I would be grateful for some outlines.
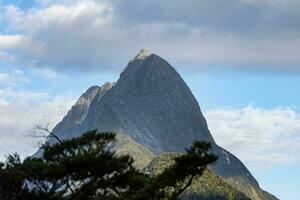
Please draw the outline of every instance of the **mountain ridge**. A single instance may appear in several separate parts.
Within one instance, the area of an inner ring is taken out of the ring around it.
[[[223,178],[231,185],[244,193],[253,199],[262,200],[267,199],[255,179],[241,161],[232,154],[216,144],[207,126],[207,122],[202,114],[199,104],[182,78],[172,66],[162,58],[143,49],[139,54],[132,59],[121,73],[117,83],[107,83],[100,87],[96,86],[91,87],[79,99],[60,123],[53,129],[53,133],[64,139],[77,136],[89,129],[97,129],[100,131],[112,131],[118,133],[124,133],[129,135],[138,143],[144,146],[155,154],[166,152],[183,152],[186,147],[189,147],[194,140],[203,140],[212,143],[214,152],[219,158],[216,164],[210,166],[210,169]]]

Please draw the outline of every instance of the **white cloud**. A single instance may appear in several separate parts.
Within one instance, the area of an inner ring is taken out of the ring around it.
[[[220,108],[209,110],[206,114],[207,119],[210,130],[217,143],[230,151],[244,162],[251,168],[258,169],[264,169],[286,164],[300,164],[299,151],[300,153],[300,114],[294,108],[283,108],[265,109],[256,107],[251,105],[244,108]]]
[[[9,100],[1,99],[1,90],[0,92],[0,126],[1,130],[0,135],[0,160],[3,160],[5,155],[13,153],[18,152],[22,157],[27,156],[33,153],[37,150],[37,142],[43,140],[40,138],[36,138],[28,137],[29,133],[34,130],[34,125],[39,124],[43,124],[50,123],[51,128],[59,122],[74,102],[73,98],[69,96],[55,96],[55,97],[37,102],[33,99],[40,98],[40,94],[34,94],[31,92],[22,91],[24,92],[21,94],[17,92],[15,94],[17,100]],[[20,95],[27,98],[24,100],[19,100],[21,99]]]
[[[142,48],[146,48],[168,59],[177,60],[181,66],[192,65],[201,69],[208,64],[227,67],[240,70],[270,70],[299,72],[300,57],[296,53],[300,51],[300,44],[298,20],[300,16],[294,9],[297,5],[297,1],[289,0],[285,8],[279,6],[275,8],[266,0],[231,0],[224,5],[224,1],[202,1],[190,0],[186,2],[175,1],[171,4],[165,0],[157,2],[146,0],[118,1],[120,0],[106,1],[81,0],[71,1],[66,0],[56,1],[37,1],[39,5],[25,11],[13,5],[5,6],[5,18],[8,23],[7,30],[17,34],[2,36],[5,41],[2,45],[6,53],[10,53],[18,61],[31,66],[64,70],[107,70],[118,69]]]
[[[13,70],[10,72],[1,72],[0,70],[0,86],[5,87],[15,87],[22,84],[30,82],[29,81],[29,79],[24,75],[22,71],[18,70]],[[3,92],[3,89],[0,89],[0,93]]]
[[[106,57],[104,48],[109,44],[104,40],[108,39],[113,40],[112,32],[108,30],[111,19],[111,7],[105,3],[90,1],[79,1],[70,5],[56,4],[41,8],[34,8],[27,11],[23,11],[12,5],[6,7],[6,12],[5,17],[11,23],[9,28],[13,31],[20,32],[22,36],[17,45],[6,45],[6,50],[11,50],[21,63],[25,63],[32,66],[45,67],[54,67],[62,70],[65,68],[74,69],[74,65],[89,68],[91,64],[95,65],[95,58],[101,65],[101,59]],[[8,36],[6,36],[5,40],[9,40]]]
[[[52,28],[67,28],[71,26],[73,29],[76,24],[79,25],[82,23],[97,23],[97,25],[105,24],[109,20],[109,16],[111,12],[111,7],[105,4],[101,3],[97,3],[93,1],[81,1],[83,2],[78,2],[71,5],[56,4],[43,8],[34,8],[26,12],[19,9],[12,5],[7,6],[6,13],[6,18],[13,23],[12,24],[17,26],[15,28],[23,31],[26,33],[34,35],[44,33],[47,31],[59,31]],[[78,32],[83,31],[80,27],[76,27]]]
[[[34,69],[31,73],[27,73],[18,69],[11,69],[10,71],[0,72],[0,160],[3,160],[5,155],[17,152],[23,157],[27,156],[36,151],[37,147],[36,142],[44,139],[40,138],[34,138],[28,137],[29,133],[34,130],[34,125],[50,123],[51,128],[58,123],[67,112],[67,111],[74,103],[74,99],[72,95],[68,93],[52,95],[46,90],[30,89],[26,89],[31,81],[29,74],[30,74],[35,73],[46,77],[50,79],[53,78],[51,72],[40,70],[37,73]]]
[[[14,84],[14,82],[11,77],[10,77],[8,73],[0,73],[0,85],[9,85]]]
[[[0,62],[1,60],[5,61],[9,61],[12,60],[12,55],[11,57],[7,51],[8,50],[13,49],[17,47],[21,44],[22,38],[22,36],[20,35],[1,35],[1,32],[0,34]],[[0,22],[1,20],[1,15],[0,17]],[[0,11],[1,13],[1,8]]]
[[[59,74],[58,73],[57,71],[50,69],[37,69],[39,68],[31,70],[39,76],[45,79],[46,80],[48,80],[53,81],[57,79]]]
[[[7,49],[12,48],[19,44],[22,38],[22,36],[18,35],[0,35],[0,49]]]
[[[24,102],[25,101],[37,102],[49,98],[49,97],[48,93],[44,92],[36,92],[23,90],[19,89],[6,88],[4,89],[0,89],[0,99],[18,101]]]

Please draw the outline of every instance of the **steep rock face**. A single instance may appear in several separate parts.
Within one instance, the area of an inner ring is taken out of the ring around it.
[[[97,100],[99,100],[103,97],[106,92],[113,87],[114,83],[105,83],[102,87],[97,86],[93,86],[91,87],[83,94],[81,96],[65,117],[64,116],[63,120],[54,127],[53,132],[54,133],[63,139],[68,138],[75,137],[79,135],[78,133],[82,133],[86,130],[90,130],[90,128],[87,128],[83,127],[83,123],[85,123],[88,114],[92,108],[92,103],[96,97]],[[52,143],[56,141],[52,140],[49,142]]]
[[[267,199],[265,193],[260,189],[258,184],[254,178],[244,165],[232,154],[218,146],[213,139],[208,129],[206,121],[201,112],[199,105],[187,85],[173,67],[167,62],[158,56],[143,50],[129,62],[127,66],[121,74],[119,80],[114,84],[107,83],[101,87],[94,86],[88,89],[86,93],[82,95],[63,120],[53,129],[53,133],[64,139],[77,136],[87,130],[94,129],[101,131],[110,131],[128,134],[137,142],[143,145],[156,154],[167,151],[173,151],[182,152],[185,148],[190,146],[194,140],[204,140],[212,143],[214,152],[219,156],[217,164],[212,165],[211,168],[216,174],[222,177],[234,187],[240,190],[253,199]]]
[[[207,128],[206,122],[201,112],[196,100],[185,83],[176,71],[165,61],[153,54],[146,57],[141,59],[137,58],[130,62],[126,68],[121,74],[119,79],[115,85],[99,100],[98,99],[92,102],[91,108],[83,125],[90,128],[96,128],[100,130],[122,131],[128,133],[139,143],[144,145],[155,153],[159,153],[163,151],[180,151],[189,146],[196,139],[206,140],[215,143]]]

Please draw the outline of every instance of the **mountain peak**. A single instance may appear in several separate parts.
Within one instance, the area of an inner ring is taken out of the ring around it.
[[[141,49],[138,54],[134,57],[134,60],[143,60],[150,56],[152,53],[151,54],[148,50],[144,49]]]
[[[60,123],[53,129],[52,133],[63,139],[66,139],[78,136],[88,130],[97,130],[101,132],[108,132],[124,133],[130,135],[138,143],[143,145],[156,154],[163,152],[182,152],[196,140],[200,140],[210,142],[213,147],[213,153],[218,156],[217,164],[209,166],[217,175],[222,177],[233,187],[237,188],[243,192],[252,199],[257,200],[275,199],[260,189],[257,182],[240,160],[216,144],[207,126],[206,120],[202,114],[198,103],[190,90],[184,81],[178,73],[166,60],[155,54],[150,53],[143,48],[126,67],[115,84],[107,83],[100,87],[98,86],[91,87],[79,100],[72,108]],[[42,151],[41,149],[36,155],[41,155]],[[54,139],[47,141],[54,144]],[[129,149],[132,147],[125,147]]]
[[[143,96],[153,94],[159,92],[168,94],[171,91],[175,90],[179,93],[178,91],[182,91],[190,93],[190,91],[184,81],[176,71],[169,63],[159,56],[148,51],[143,48],[134,59],[129,62],[120,75],[120,77],[116,84],[118,87],[114,90],[118,90],[118,92],[123,94],[137,96]]]

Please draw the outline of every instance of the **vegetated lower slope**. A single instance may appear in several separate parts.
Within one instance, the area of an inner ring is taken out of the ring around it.
[[[241,192],[235,189],[226,182],[221,178],[215,175],[211,170],[207,169],[203,174],[203,175],[198,177],[194,180],[192,184],[182,196],[181,199],[184,200],[249,200],[251,199]],[[180,156],[180,153],[171,152],[167,152],[161,154],[156,157],[145,167],[144,171],[151,176],[157,175],[174,163],[174,159]]]
[[[232,177],[225,179],[225,181],[238,190],[245,192],[246,191],[247,196],[251,197],[252,200],[261,200],[259,199],[268,200],[276,200],[277,198],[271,194],[261,189],[254,185],[252,185],[245,181],[244,180],[242,177],[236,176],[237,177]]]
[[[116,142],[114,143],[113,150],[115,151],[117,155],[129,155],[134,159],[134,163],[133,164],[137,169],[142,170],[148,165],[151,160],[155,157],[153,153],[143,146],[134,141],[128,134],[117,134],[116,137]]]

